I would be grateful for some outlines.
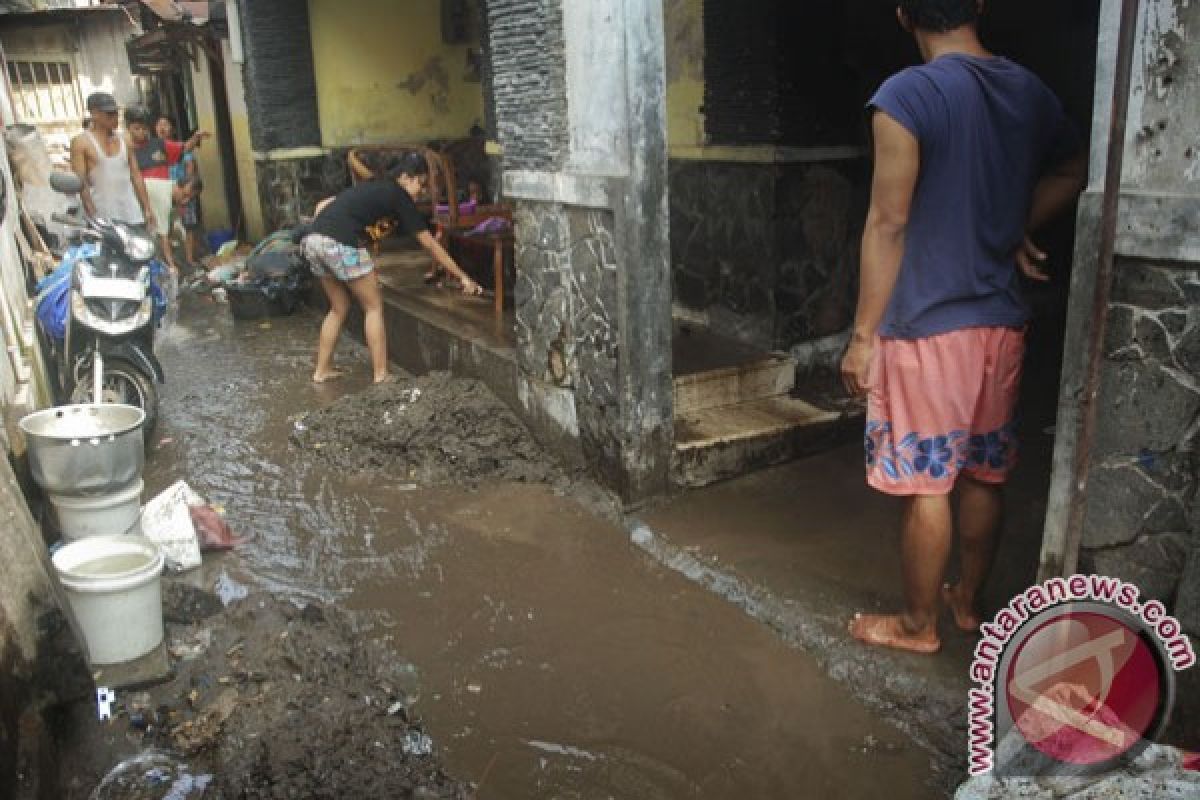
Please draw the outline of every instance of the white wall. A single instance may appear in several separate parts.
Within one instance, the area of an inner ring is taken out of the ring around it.
[[[63,124],[39,126],[52,157],[58,163],[64,163],[70,138],[81,129],[82,117],[87,111],[82,107],[88,94],[97,91],[112,93],[122,108],[142,102],[138,86],[130,71],[125,43],[135,32],[124,12],[84,12],[70,22],[47,24],[33,24],[37,17],[29,17],[30,23],[23,27],[11,26],[0,33],[0,42],[9,61],[61,61],[72,65],[79,93],[81,117]]]
[[[3,418],[0,428],[0,443],[8,450],[22,451],[23,447],[16,435],[16,423],[21,416],[48,403],[40,357],[34,336],[32,304],[26,292],[24,266],[15,237],[19,227],[18,207],[11,176],[6,146],[0,136],[0,179],[4,187],[4,215],[0,225],[0,344],[4,345],[0,358],[0,414]]]

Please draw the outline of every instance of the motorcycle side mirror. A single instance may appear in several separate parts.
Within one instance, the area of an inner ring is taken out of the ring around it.
[[[53,172],[50,177],[50,185],[56,191],[63,194],[77,194],[82,190],[83,186],[82,180],[75,173],[59,172]]]

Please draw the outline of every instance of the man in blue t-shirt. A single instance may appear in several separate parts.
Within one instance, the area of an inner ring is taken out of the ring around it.
[[[852,339],[841,366],[846,389],[868,399],[865,445],[868,483],[878,490],[905,498],[901,546],[906,609],[895,615],[855,615],[850,634],[867,643],[926,653],[938,651],[937,616],[944,601],[962,630],[979,628],[978,592],[990,568],[1002,505],[1001,489],[1015,461],[1014,413],[1029,310],[1021,294],[1017,270],[1033,280],[1045,280],[1044,258],[1028,235],[1072,204],[1084,184],[1086,166],[1078,138],[1054,94],[1030,71],[983,48],[976,29],[981,0],[901,0],[897,12],[901,25],[914,35],[925,63],[902,71],[886,81],[869,102],[875,161],[871,200],[862,245],[860,291]],[[961,571],[957,586],[942,586],[954,532],[949,493],[958,488]]]

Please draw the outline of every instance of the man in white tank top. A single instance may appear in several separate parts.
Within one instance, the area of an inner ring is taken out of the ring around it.
[[[98,92],[88,96],[86,103],[90,118],[90,128],[72,139],[70,150],[72,169],[83,182],[81,197],[85,210],[90,214],[106,219],[153,228],[155,221],[153,212],[139,168],[123,137],[115,133],[118,121],[117,104],[111,94]]]

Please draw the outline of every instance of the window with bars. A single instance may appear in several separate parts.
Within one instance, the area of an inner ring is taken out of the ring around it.
[[[68,62],[52,61],[9,61],[8,73],[16,115],[21,122],[32,123],[77,122],[83,115],[81,102],[71,66]]]

